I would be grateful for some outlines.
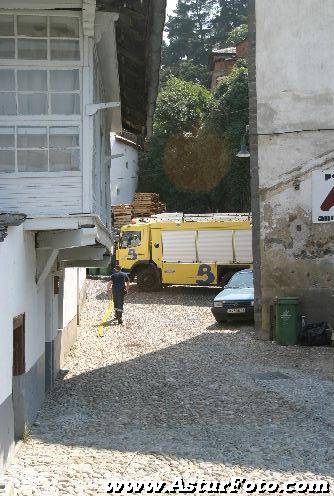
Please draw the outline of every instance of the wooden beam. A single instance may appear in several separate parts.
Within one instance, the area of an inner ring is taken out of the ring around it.
[[[98,260],[82,260],[68,261],[64,261],[60,263],[61,268],[80,267],[93,268],[97,267],[98,268],[106,268],[110,265],[111,261],[111,257],[110,256],[106,256],[102,258],[104,259]]]
[[[137,43],[145,43],[147,37],[146,35],[146,31],[136,26],[136,27],[131,24],[128,22],[121,22],[119,19],[117,26],[117,38],[121,41],[123,41],[125,37],[129,38],[130,39]]]
[[[69,248],[74,248],[78,247],[85,246],[95,245],[96,241],[97,233],[97,228],[81,228],[77,230],[69,231],[51,231],[39,232],[37,235],[37,248],[50,249],[57,249],[57,250]]]
[[[122,67],[122,73],[120,74],[120,78],[121,80],[125,80],[129,78],[142,80],[146,81],[145,80],[146,73],[145,68],[139,69],[137,68],[133,70],[130,66],[127,66],[123,64]]]
[[[141,16],[139,17],[147,16],[148,6],[148,2],[151,0],[97,0],[96,4],[98,10],[103,11],[115,12],[127,14],[131,13],[135,16]]]
[[[88,246],[83,247],[68,249],[60,250],[58,257],[60,262],[67,261],[92,260],[97,261],[104,259],[102,258],[106,253],[106,248],[97,246]]]
[[[23,226],[24,230],[29,231],[39,231],[62,230],[73,230],[79,228],[79,223],[78,218],[74,217],[66,216],[68,217],[39,217],[32,219],[27,219]]]
[[[83,0],[82,9],[82,16],[83,32],[85,36],[92,37],[94,36],[95,26],[95,16],[96,4],[96,0]]]
[[[40,290],[44,282],[48,276],[56,260],[58,255],[58,249],[42,250],[38,250],[37,248],[36,253],[36,260],[37,264],[36,277],[37,290]]]
[[[130,51],[125,47],[123,47],[120,43],[118,46],[118,52],[122,63],[126,63],[122,61],[122,57],[127,60],[131,60],[132,63],[137,67],[145,67],[146,65],[146,59],[141,58],[143,59],[138,58],[138,53],[137,55],[134,53]]]

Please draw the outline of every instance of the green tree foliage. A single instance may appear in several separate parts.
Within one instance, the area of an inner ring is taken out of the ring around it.
[[[154,128],[154,133],[145,152],[141,154],[139,168],[139,191],[157,191],[166,203],[169,211],[180,210],[186,212],[196,211],[201,212],[213,210],[211,203],[211,192],[220,181],[227,169],[229,161],[229,149],[225,147],[224,139],[202,125],[206,115],[210,114],[213,110],[214,102],[212,94],[201,85],[186,82],[174,77],[168,80],[158,97]]]
[[[179,62],[172,64],[168,66],[162,66],[160,73],[160,83],[162,87],[167,82],[170,77],[174,76],[185,81],[196,83],[200,84],[206,87],[208,87],[210,83],[210,79],[211,75],[207,64],[206,65],[200,64],[196,64],[191,60],[183,60]]]
[[[246,61],[240,60],[229,75],[221,83],[218,87],[214,95],[215,105],[205,119],[205,126],[209,131],[214,130],[222,136],[226,141],[232,152],[228,174],[224,177],[219,186],[212,194],[218,203],[221,198],[220,208],[226,211],[250,211],[250,187],[249,160],[237,158],[236,155],[240,148],[240,144],[245,132],[248,121],[249,98],[248,91],[248,72]]]
[[[167,23],[168,42],[163,45],[163,64],[161,74],[161,86],[156,109],[153,135],[145,151],[140,155],[139,172],[139,191],[158,192],[166,203],[169,211],[199,212],[222,211],[250,211],[249,160],[235,158],[248,121],[248,77],[246,61],[239,61],[229,76],[224,79],[213,95],[205,88],[209,86],[208,56],[214,45],[225,46],[235,44],[245,37],[247,30],[245,23],[247,0],[178,0],[176,10]]]
[[[153,136],[148,144],[146,151],[141,154],[139,168],[139,191],[157,191],[166,202],[168,211],[200,212],[229,211],[250,211],[249,160],[236,158],[248,120],[248,73],[245,61],[240,61],[229,75],[221,83],[213,95],[200,85],[186,82],[174,77],[168,80],[158,97]]]
[[[165,48],[164,55],[164,64],[171,65],[186,59],[194,61],[197,64],[207,65],[207,57],[212,45],[212,35],[211,28],[213,17],[216,12],[217,2],[214,0],[178,0],[174,15],[169,17],[166,27],[169,43]]]
[[[226,41],[226,45],[229,46],[234,46],[240,42],[246,39],[248,35],[248,27],[245,23],[233,29],[229,34]]]
[[[219,14],[213,17],[212,27],[214,35],[215,43],[221,46],[226,46],[228,37],[232,30],[242,24],[246,24],[247,20],[247,12],[248,0],[218,0],[219,6]]]
[[[212,96],[210,92],[201,85],[191,83],[172,77],[167,82],[158,96],[156,112],[155,111],[154,135],[161,135],[170,136],[177,133],[188,132],[200,127],[202,120],[211,108],[212,102]]]
[[[166,30],[169,42],[163,44],[162,71],[162,85],[171,74],[187,81],[195,82],[209,86],[208,58],[214,46],[225,46],[238,42],[245,33],[245,25],[234,33],[232,31],[237,28],[245,22],[247,9],[247,0],[178,0],[175,12],[168,20],[166,24]]]

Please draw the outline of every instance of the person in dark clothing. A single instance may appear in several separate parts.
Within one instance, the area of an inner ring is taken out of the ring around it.
[[[114,305],[115,313],[115,317],[120,325],[123,323],[122,316],[123,318],[124,300],[124,296],[128,293],[130,281],[128,275],[122,271],[120,266],[116,266],[114,272],[111,277],[111,279],[107,287],[108,294],[112,294]]]

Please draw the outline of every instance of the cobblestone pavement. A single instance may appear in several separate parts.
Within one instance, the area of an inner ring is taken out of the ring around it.
[[[126,322],[124,326],[108,326],[102,339],[97,337],[97,328],[107,306],[105,281],[88,281],[88,300],[83,312],[78,341],[67,360],[67,371],[62,371],[37,420],[28,439],[20,444],[16,457],[7,469],[6,477],[13,481],[18,495],[106,495],[107,482],[112,479],[173,481],[177,477],[215,480],[241,476],[254,480],[263,479],[280,481],[318,479],[329,480],[334,490],[334,451],[333,350],[327,348],[311,349],[294,347],[282,348],[275,344],[256,341],[251,327],[220,327],[215,324],[209,308],[213,296],[217,291],[204,288],[168,288],[155,294],[141,294],[132,289],[126,303]]]

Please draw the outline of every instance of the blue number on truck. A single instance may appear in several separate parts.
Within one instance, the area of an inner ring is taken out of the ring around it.
[[[209,285],[213,283],[215,279],[215,277],[212,271],[211,270],[211,266],[207,264],[203,264],[199,266],[199,267],[197,275],[200,276],[206,276],[206,279],[198,279],[196,282],[197,285],[205,286]]]

